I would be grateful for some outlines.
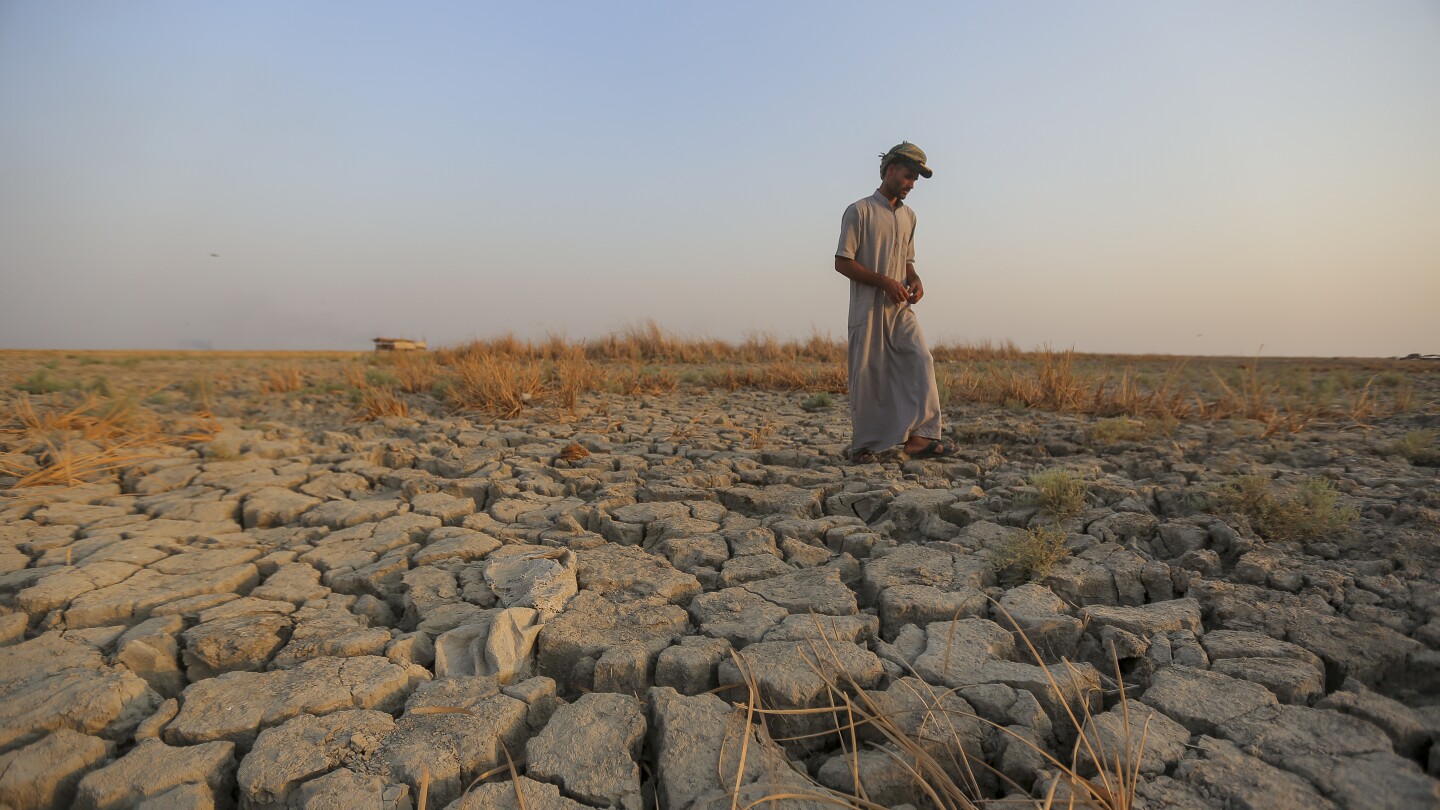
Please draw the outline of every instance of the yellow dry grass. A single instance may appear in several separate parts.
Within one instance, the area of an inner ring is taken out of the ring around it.
[[[409,404],[388,388],[366,388],[361,393],[361,399],[358,411],[359,415],[362,419],[371,421],[388,417],[405,417],[409,415]]]
[[[292,365],[283,365],[278,367],[264,369],[261,387],[262,393],[286,393],[296,391],[304,386],[304,376],[300,368]]]
[[[741,717],[738,760],[733,773],[722,773],[722,783],[728,783],[732,808],[748,808],[783,799],[802,799],[858,810],[879,810],[885,806],[869,799],[860,778],[861,729],[885,741],[879,749],[902,767],[929,805],[946,810],[975,810],[992,804],[980,791],[978,773],[993,773],[1015,793],[1025,790],[980,757],[969,754],[954,721],[960,717],[976,720],[1010,737],[1010,744],[1026,745],[1059,773],[1044,797],[1019,802],[1007,797],[999,806],[1027,806],[1042,810],[1061,807],[1100,810],[1134,810],[1140,777],[1139,771],[1148,733],[1148,721],[1141,731],[1138,745],[1131,748],[1132,723],[1118,660],[1111,651],[1119,688],[1124,744],[1120,750],[1109,750],[1095,730],[1090,702],[1073,665],[1063,659],[1059,665],[1047,664],[1007,610],[994,603],[1044,674],[1076,737],[1069,760],[1063,760],[1003,726],[970,713],[958,714],[944,700],[955,691],[924,684],[920,697],[926,720],[916,734],[849,676],[834,645],[832,633],[812,614],[819,636],[808,644],[806,664],[827,686],[825,705],[795,709],[767,708],[763,703],[760,687],[741,654],[730,653],[741,675],[746,696],[736,707]],[[850,795],[820,785],[796,770],[797,778],[807,784],[769,793],[741,804],[743,781],[748,753],[757,728],[765,728],[765,718],[788,715],[818,715],[830,717],[829,729],[819,734],[839,739],[856,789]],[[738,741],[728,728],[719,761],[724,768],[725,749]],[[1082,775],[1082,760],[1093,764],[1098,774],[1090,780]],[[1062,798],[1057,795],[1062,784],[1068,795]]]
[[[9,417],[0,430],[16,437],[9,454],[0,457],[0,474],[16,478],[14,488],[79,485],[124,470],[150,459],[169,455],[164,446],[209,440],[216,427],[203,418],[163,422],[156,414],[128,398],[105,399],[89,393],[76,401],[36,402],[23,393],[9,402]],[[39,459],[37,470],[16,461],[16,455]]]

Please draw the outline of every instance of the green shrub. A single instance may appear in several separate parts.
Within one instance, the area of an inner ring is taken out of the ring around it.
[[[1085,508],[1087,488],[1085,481],[1070,471],[1062,468],[1055,468],[1038,472],[1030,476],[1027,482],[1037,490],[1036,498],[1040,506],[1060,520],[1078,515]]]
[[[1259,476],[1239,476],[1217,489],[1213,502],[1220,509],[1245,517],[1261,537],[1281,541],[1305,541],[1319,539],[1350,527],[1358,518],[1358,509],[1340,504],[1340,494],[1331,482],[1322,478],[1308,478],[1280,493],[1275,492],[1272,480]]]
[[[1411,430],[1389,447],[1390,454],[1402,456],[1413,464],[1421,466],[1440,466],[1440,443],[1437,443],[1437,435],[1434,430]]]
[[[827,392],[822,391],[812,395],[802,402],[801,407],[805,410],[811,412],[832,407],[834,404],[834,398]]]
[[[1150,427],[1146,422],[1136,419],[1125,417],[1117,417],[1098,420],[1090,429],[1090,438],[1093,443],[1100,444],[1110,444],[1122,441],[1137,441],[1146,437],[1150,432]]]
[[[77,387],[76,382],[63,380],[51,376],[48,368],[40,368],[16,387],[20,390],[32,394],[47,394],[70,390]]]
[[[395,387],[398,383],[398,378],[394,375],[387,372],[376,369],[368,369],[365,374],[365,379],[368,386],[373,387]]]
[[[1000,549],[992,553],[991,564],[998,571],[1014,567],[1019,569],[1020,576],[1031,582],[1042,580],[1053,570],[1054,566],[1070,554],[1065,544],[1065,532],[1057,527],[1038,526],[1021,533],[1013,533]]]

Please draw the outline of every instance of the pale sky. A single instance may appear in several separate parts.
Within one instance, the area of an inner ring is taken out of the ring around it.
[[[1440,351],[1440,1],[1349,0],[863,3],[817,2],[140,2],[0,0],[0,348],[366,349],[374,335],[426,337],[433,346],[496,335],[592,337],[649,319],[676,333],[738,339],[750,333],[843,335],[848,285],[832,264],[842,210],[878,186],[878,155],[904,138],[924,147],[936,172],[908,197],[918,216],[917,265],[928,295],[916,310],[931,342],[993,340],[1104,352],[1376,356]]]

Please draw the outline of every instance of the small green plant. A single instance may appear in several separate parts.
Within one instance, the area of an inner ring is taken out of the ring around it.
[[[106,377],[102,375],[97,375],[85,386],[85,390],[95,394],[101,397],[108,398],[113,396],[113,392],[110,383]]]
[[[171,404],[174,398],[170,392],[164,391],[159,391],[146,397],[144,401],[147,405],[163,406]]]
[[[1111,444],[1123,441],[1137,441],[1146,437],[1150,432],[1148,424],[1141,420],[1124,417],[1115,417],[1098,420],[1090,429],[1090,438],[1093,443],[1100,444]]]
[[[1392,454],[1402,456],[1414,465],[1423,466],[1440,466],[1440,442],[1435,431],[1422,429],[1409,431],[1400,439],[1393,443],[1388,450]]]
[[[1220,509],[1245,517],[1262,537],[1279,541],[1307,541],[1321,538],[1347,528],[1358,519],[1358,509],[1340,504],[1340,494],[1331,482],[1322,478],[1307,478],[1285,491],[1276,494],[1271,480],[1260,476],[1247,475],[1238,477],[1217,489],[1211,502]]]
[[[1061,521],[1079,514],[1085,508],[1087,488],[1085,481],[1071,471],[1061,468],[1053,468],[1032,474],[1027,481],[1038,491],[1035,496],[1041,507]]]
[[[74,389],[77,385],[72,381],[61,380],[50,375],[48,368],[42,368],[37,370],[16,387],[20,390],[32,394],[49,394]]]
[[[103,361],[97,358],[90,356],[78,356],[78,364],[82,366],[95,365],[103,364]]]
[[[1382,387],[1391,388],[1399,387],[1406,381],[1406,376],[1402,372],[1394,371],[1388,371],[1378,375],[1375,379],[1376,383]]]
[[[397,377],[390,373],[377,369],[373,369],[366,370],[365,377],[366,385],[372,387],[385,388],[395,387],[399,382]]]
[[[1036,526],[1022,533],[1016,531],[991,557],[991,564],[998,571],[1016,567],[1021,578],[1034,582],[1042,580],[1053,570],[1054,566],[1070,554],[1065,544],[1066,533],[1057,527],[1047,526]]]
[[[822,391],[814,394],[809,397],[801,403],[801,407],[806,411],[811,412],[832,407],[835,403],[833,397],[827,392]]]

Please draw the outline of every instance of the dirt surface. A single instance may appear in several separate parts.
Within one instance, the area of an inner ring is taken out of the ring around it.
[[[1093,777],[1095,755],[1072,756],[1078,738],[1124,743],[1123,716],[1152,718],[1137,794],[1145,806],[1440,806],[1440,457],[1440,374],[1423,361],[1287,361],[1187,360],[1197,391],[1261,380],[1256,394],[1326,401],[1295,431],[1254,419],[1185,420],[1068,413],[953,401],[945,408],[954,457],[921,461],[893,452],[868,465],[847,462],[847,401],[813,391],[709,390],[684,383],[660,394],[581,393],[572,407],[538,401],[510,420],[459,409],[440,383],[407,393],[391,362],[349,353],[246,354],[0,352],[0,372],[16,415],[3,435],[0,509],[0,805],[127,807],[149,798],[257,807],[319,807],[337,801],[393,807],[495,806],[523,790],[529,807],[700,807],[781,792],[854,796],[856,775],[877,804],[930,806],[884,734],[836,735],[826,715],[776,714],[747,730],[745,705],[780,711],[831,706],[838,695],[881,702],[921,749],[975,763],[968,791],[978,801],[1043,795],[1070,770]],[[133,461],[72,486],[12,488],[25,477],[124,441]],[[941,736],[901,709],[910,699],[961,720]],[[403,402],[406,416],[365,419],[367,396],[381,389]],[[1158,381],[1177,365],[1168,357],[1111,361]],[[1075,679],[1057,692],[1038,663]],[[926,780],[967,780],[939,766]],[[734,759],[748,733],[752,760]]]

